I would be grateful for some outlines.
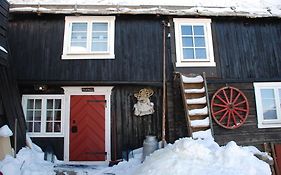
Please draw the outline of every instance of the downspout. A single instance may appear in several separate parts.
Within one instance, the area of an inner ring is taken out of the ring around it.
[[[163,84],[162,103],[162,146],[163,149],[166,143],[166,29],[165,31],[166,26],[166,22],[164,20],[162,21],[163,27]]]

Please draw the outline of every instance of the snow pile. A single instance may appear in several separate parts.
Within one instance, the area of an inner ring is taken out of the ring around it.
[[[149,157],[145,161],[142,165],[137,168],[133,175],[161,175],[166,174],[181,175],[185,174],[194,175],[265,175],[270,175],[271,171],[269,165],[255,157],[252,152],[248,151],[242,147],[237,146],[235,142],[231,141],[225,146],[221,147],[211,139],[204,140],[200,139],[194,140],[190,138],[184,138],[177,141],[172,145],[168,145],[166,148],[159,150],[155,152]]]
[[[10,129],[7,125],[5,125],[1,127],[0,130],[0,137],[9,137],[13,135],[12,131]]]
[[[0,171],[5,175],[55,175],[55,173],[53,170],[53,164],[44,160],[44,154],[41,149],[37,146],[33,144],[33,149],[31,149],[27,147],[20,150],[17,155],[17,159],[12,157],[13,156],[7,155],[3,161],[0,161]]]

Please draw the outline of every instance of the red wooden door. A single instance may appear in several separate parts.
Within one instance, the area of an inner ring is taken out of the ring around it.
[[[82,96],[71,96],[70,109],[70,144],[69,146],[70,150],[70,154],[69,161],[103,161],[106,159],[105,146],[105,96],[101,95],[86,95]]]
[[[278,170],[279,174],[281,174],[281,144],[275,144],[275,150],[277,162]]]

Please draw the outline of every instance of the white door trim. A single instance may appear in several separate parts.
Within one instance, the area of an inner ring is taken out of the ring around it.
[[[105,150],[107,153],[107,160],[106,158],[105,162],[109,162],[111,159],[111,141],[110,143],[111,137],[111,133],[110,121],[111,111],[110,113],[111,105],[110,107],[111,103],[110,104],[111,98],[111,94],[113,86],[103,86],[105,87],[97,86],[81,86],[77,87],[61,87],[64,89],[65,99],[65,129],[64,134],[65,132],[64,143],[64,161],[70,163],[80,163],[82,162],[77,162],[69,161],[69,137],[70,125],[69,127],[70,119],[70,103],[71,95],[104,95],[105,97],[106,102],[105,115]],[[83,93],[82,88],[89,89],[93,92],[86,91],[84,92]],[[97,163],[101,163],[104,161],[93,161]],[[83,161],[83,163],[88,163],[84,161]]]

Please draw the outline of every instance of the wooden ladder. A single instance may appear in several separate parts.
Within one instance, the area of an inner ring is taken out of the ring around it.
[[[204,72],[203,75],[193,74],[183,75],[180,73],[178,73],[180,78],[180,85],[183,103],[185,112],[185,116],[187,125],[188,133],[189,136],[195,138],[201,137],[202,138],[206,137],[213,136],[212,122],[210,112],[210,107],[206,77]]]

